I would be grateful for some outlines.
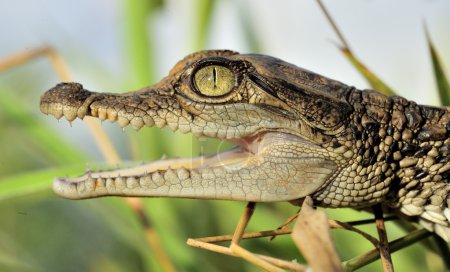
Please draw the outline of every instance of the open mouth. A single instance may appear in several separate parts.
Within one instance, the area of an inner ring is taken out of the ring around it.
[[[98,172],[88,172],[76,178],[56,178],[53,183],[53,190],[62,197],[73,199],[79,199],[106,196],[133,196],[160,197],[164,196],[190,198],[197,198],[203,196],[207,199],[233,199],[233,189],[241,190],[230,187],[226,190],[228,184],[222,184],[222,190],[217,184],[217,177],[234,176],[230,173],[237,173],[258,163],[261,149],[266,141],[270,141],[276,133],[261,133],[256,136],[233,141],[237,146],[215,154],[188,158],[175,158],[163,159],[132,167]],[[243,194],[239,193],[234,198],[239,201]],[[260,199],[259,194],[254,200]]]
[[[187,197],[197,197],[204,190],[213,185],[204,185],[205,176],[224,175],[244,169],[256,161],[264,140],[270,139],[271,133],[258,133],[252,136],[227,140],[237,145],[232,149],[214,154],[190,158],[164,159],[133,167],[108,171],[88,172],[76,178],[55,178],[53,188],[56,193],[66,198],[77,199],[114,195],[141,196],[155,197],[160,196]],[[184,133],[190,132],[199,137],[208,137],[217,136],[220,132],[188,126],[184,126],[183,118],[178,118],[175,123],[170,117],[170,112],[166,109],[161,109],[152,115],[140,114],[141,110],[137,107],[132,111],[124,109],[125,105],[131,104],[129,100],[124,103],[116,103],[105,100],[119,99],[127,99],[125,96],[93,93],[83,89],[80,84],[72,83],[63,83],[48,91],[41,99],[41,111],[46,114],[50,114],[59,119],[63,117],[72,122],[77,117],[82,119],[87,115],[112,122],[116,122],[123,127],[130,125],[135,129],[139,129],[144,125],[161,128],[168,126],[173,130],[180,130]],[[209,195],[206,198],[215,198]]]
[[[167,158],[131,167],[111,170],[94,172],[88,171],[83,175],[76,178],[57,178],[55,181],[55,186],[59,186],[60,183],[70,183],[79,184],[90,179],[94,180],[99,180],[100,184],[104,180],[122,178],[126,183],[129,178],[131,183],[133,179],[139,180],[141,178],[145,178],[149,173],[161,171],[177,171],[178,169],[189,170],[200,170],[206,168],[223,168],[232,171],[246,166],[247,161],[256,156],[261,143],[265,137],[270,137],[270,133],[262,133],[257,136],[248,138],[252,140],[241,139],[237,141],[230,141],[237,144],[237,145],[227,150],[208,155],[202,155],[197,157],[181,158]]]

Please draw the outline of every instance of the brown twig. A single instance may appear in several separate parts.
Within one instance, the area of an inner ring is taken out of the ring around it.
[[[237,225],[230,244],[229,249],[234,255],[238,256],[251,263],[262,268],[267,271],[272,272],[278,272],[282,271],[281,269],[269,262],[261,258],[257,255],[250,252],[250,251],[246,250],[239,245],[246,228],[253,214],[255,207],[255,202],[249,202],[244,210],[243,214],[241,216]]]
[[[195,239],[189,238],[186,243],[190,246],[218,253],[236,257],[240,257],[231,251],[230,247],[221,246],[207,242],[202,241],[199,239]],[[253,254],[258,257],[272,264],[281,268],[290,270],[291,271],[306,271],[306,266],[293,262],[291,262],[259,254]]]
[[[343,229],[355,232],[355,233],[359,234],[369,241],[376,247],[378,247],[379,242],[378,241],[376,238],[358,229],[347,223],[342,222],[334,220],[329,220],[329,224],[331,228],[336,228]]]
[[[350,225],[353,226],[357,226],[362,225],[375,223],[375,219],[363,219],[365,220],[360,220],[345,222],[345,223]],[[400,219],[397,216],[393,215],[386,217],[384,219],[385,222]]]
[[[425,229],[420,229],[415,231],[414,231],[405,236],[395,240],[389,243],[389,247],[392,253],[398,250],[406,247],[419,241],[431,236],[431,233]],[[378,249],[374,249],[351,259],[343,263],[346,271],[353,271],[377,260],[380,256]]]
[[[379,203],[375,205],[374,204],[373,209],[375,218],[375,222],[377,229],[379,237],[379,246],[378,248],[379,250],[384,272],[393,272],[394,270],[392,261],[389,249],[389,244],[386,230],[383,218],[383,212],[382,207],[380,203]]]
[[[300,209],[298,212],[286,219],[284,223],[277,228],[277,230],[281,230],[289,227],[287,226],[290,224],[291,224],[294,220],[298,218],[300,211]],[[275,239],[276,235],[270,237],[269,241],[273,241]]]
[[[241,238],[242,239],[251,239],[258,238],[275,236],[289,234],[292,232],[292,228],[288,227],[285,228],[285,229],[261,231],[255,232],[244,233]],[[231,241],[233,237],[233,235],[221,235],[219,236],[214,236],[198,238],[194,239],[196,240],[208,243],[216,243],[220,242]]]
[[[260,232],[249,235],[244,232],[255,209],[255,202],[249,202],[246,207],[240,218],[233,235],[229,235],[191,239],[191,238],[187,240],[187,244],[191,246],[215,252],[232,256],[239,257],[262,268],[267,271],[274,272],[282,271],[281,268],[293,271],[305,271],[305,267],[296,263],[290,262],[283,260],[250,252],[239,245],[241,240],[245,238],[251,238],[251,236],[257,237],[261,237],[261,235],[272,236],[276,232],[287,231],[285,230],[278,230],[265,233]],[[213,243],[222,241],[231,241],[230,246],[226,247],[214,244]]]
[[[231,243],[234,244],[239,244],[241,240],[249,221],[254,211],[255,207],[255,202],[249,202],[246,207],[238,223],[235,231],[232,238]]]
[[[355,225],[366,224],[370,222],[373,224],[374,220],[363,220],[346,222],[342,222],[335,220],[330,219],[328,222],[330,227],[336,229],[343,229],[347,230],[352,231],[359,234],[365,238],[369,241],[376,247],[378,246],[378,240],[374,237],[358,229],[353,227]],[[292,228],[287,226],[281,229],[252,232],[244,233],[240,239],[250,239],[276,236],[290,234],[292,233]],[[198,238],[195,238],[195,240],[207,243],[216,243],[220,242],[231,241],[234,235],[221,235],[219,236],[214,236]],[[389,219],[395,219],[393,217]]]

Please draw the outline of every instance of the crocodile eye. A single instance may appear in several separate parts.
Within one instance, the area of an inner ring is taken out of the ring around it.
[[[202,94],[206,96],[221,96],[226,94],[230,92],[236,84],[236,78],[233,72],[229,69],[223,66],[215,65],[210,65],[200,69],[195,73],[194,77],[194,81],[196,89]]]

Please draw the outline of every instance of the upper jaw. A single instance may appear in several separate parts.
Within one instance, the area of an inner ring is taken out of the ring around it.
[[[261,110],[255,115],[258,106],[244,104],[218,105],[195,102],[181,95],[168,91],[169,87],[164,87],[164,82],[133,92],[121,94],[103,93],[92,92],[84,89],[82,85],[77,83],[60,83],[42,95],[40,104],[40,108],[43,113],[52,115],[59,119],[63,117],[70,122],[77,118],[83,119],[86,115],[117,123],[122,127],[130,125],[133,129],[138,130],[144,126],[150,127],[155,126],[162,128],[167,126],[174,131],[178,130],[184,133],[192,133],[197,137],[206,137],[224,140],[237,140],[255,135],[259,133],[262,127],[268,130],[279,130],[282,123],[290,123],[289,127],[295,127],[295,121],[277,117],[269,112]],[[250,112],[252,117],[246,116],[245,111]],[[232,115],[240,120],[233,119]]]

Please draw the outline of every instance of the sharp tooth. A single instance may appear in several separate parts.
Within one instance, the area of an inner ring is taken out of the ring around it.
[[[143,120],[141,120],[143,119],[139,117],[135,117],[130,121],[131,125],[136,131],[140,129],[144,124]]]
[[[103,121],[104,120],[107,118],[107,113],[106,109],[102,108],[99,108],[98,111],[98,118]]]
[[[118,121],[119,125],[123,128],[125,127],[129,124],[129,120],[126,118],[120,115],[118,117]]]

